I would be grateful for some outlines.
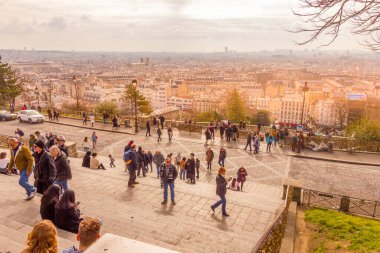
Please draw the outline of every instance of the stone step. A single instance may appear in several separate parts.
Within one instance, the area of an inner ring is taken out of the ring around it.
[[[24,243],[21,244],[10,239],[6,236],[4,236],[0,235],[0,252],[20,252],[25,248]],[[25,238],[26,240],[26,237]]]

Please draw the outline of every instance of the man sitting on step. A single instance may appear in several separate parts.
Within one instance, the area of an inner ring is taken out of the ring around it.
[[[100,220],[95,218],[88,217],[81,221],[81,222],[79,226],[79,230],[77,235],[77,239],[79,242],[79,247],[78,249],[74,246],[68,249],[62,251],[62,253],[82,253],[90,247],[96,240],[100,238],[100,232],[101,222]]]

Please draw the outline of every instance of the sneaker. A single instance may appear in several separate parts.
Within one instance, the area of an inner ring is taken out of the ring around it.
[[[229,217],[229,214],[225,213],[223,214],[222,215],[222,216]]]
[[[162,200],[161,205],[166,205],[167,203],[167,201],[163,201]]]
[[[133,187],[131,188],[135,187],[132,183],[131,185],[128,185],[128,187]]]
[[[176,202],[174,201],[170,202],[173,204],[171,205],[176,205]]]
[[[214,213],[215,211],[215,209],[212,205],[211,208]]]
[[[29,200],[35,197],[36,191],[34,191],[32,192],[26,195],[28,196],[24,199],[26,200]]]
[[[138,184],[140,183],[136,181],[131,184]]]

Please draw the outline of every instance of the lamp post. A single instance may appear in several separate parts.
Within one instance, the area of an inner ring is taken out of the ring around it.
[[[77,76],[73,75],[73,79],[72,77],[74,84],[75,88],[76,102],[76,106],[78,110],[79,108],[79,102],[78,97],[77,82],[76,77]]]
[[[134,88],[134,104],[135,120],[135,133],[139,132],[138,131],[138,123],[137,106],[137,80],[135,79],[132,80],[132,85]]]
[[[309,91],[309,87],[307,86],[307,82],[304,83],[306,84],[302,87],[303,97],[302,111],[301,116],[301,125],[303,125],[304,114],[305,104],[305,100],[306,92]]]
[[[35,92],[37,96],[38,104],[38,108],[40,106],[39,97],[40,93],[39,95],[39,91],[38,87],[35,87]]]

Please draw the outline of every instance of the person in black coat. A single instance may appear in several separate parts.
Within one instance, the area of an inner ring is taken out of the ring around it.
[[[54,222],[58,228],[74,233],[78,233],[79,225],[82,219],[80,216],[80,211],[78,208],[79,203],[76,203],[75,198],[75,193],[71,190],[67,190],[61,197],[56,206],[55,211],[55,217]]]
[[[189,180],[190,178],[190,183],[195,184],[195,160],[193,152],[192,154],[191,152],[190,157],[186,162],[186,170],[188,177]]]
[[[35,184],[38,193],[43,194],[47,189],[53,183],[56,178],[56,169],[54,161],[52,157],[49,153],[45,151],[44,143],[39,139],[34,145],[35,152],[33,155],[35,159],[35,163],[34,174],[36,179]]]
[[[152,169],[153,157],[152,153],[149,151],[147,152],[148,162],[149,166],[150,164],[151,171],[152,173]],[[148,166],[147,167],[148,169]]]
[[[226,169],[224,167],[220,167],[218,174],[218,175],[216,178],[216,193],[220,198],[220,200],[215,203],[215,204],[211,206],[212,211],[215,212],[215,208],[222,204],[222,215],[227,217],[229,216],[226,211],[226,197],[225,197],[227,190],[227,183],[233,178],[229,177],[226,181],[225,176]]]
[[[41,199],[40,212],[41,217],[43,220],[46,219],[52,221],[54,224],[55,216],[55,207],[59,200],[59,199],[61,192],[61,187],[55,184],[53,184],[45,191]]]
[[[149,136],[147,135],[151,136],[150,129],[150,122],[149,119],[146,123],[146,127],[147,131],[146,132],[146,136]]]
[[[84,157],[83,156],[82,167],[90,168],[90,160],[92,152],[91,151],[87,151]]]
[[[142,150],[142,147],[140,146],[139,145],[137,154],[138,156],[138,165],[137,176],[140,176],[141,170],[144,177],[146,176],[146,175],[144,167],[145,167],[144,162],[145,162],[144,158],[145,156]]]
[[[51,155],[53,156],[57,172],[56,181],[55,179],[54,184],[60,185],[65,192],[68,188],[68,186],[67,181],[72,179],[72,176],[71,169],[66,156],[59,148],[59,147],[55,145],[49,148],[49,150]]]
[[[228,143],[229,141],[230,143],[232,134],[232,130],[231,126],[228,126],[226,130],[226,139]]]

